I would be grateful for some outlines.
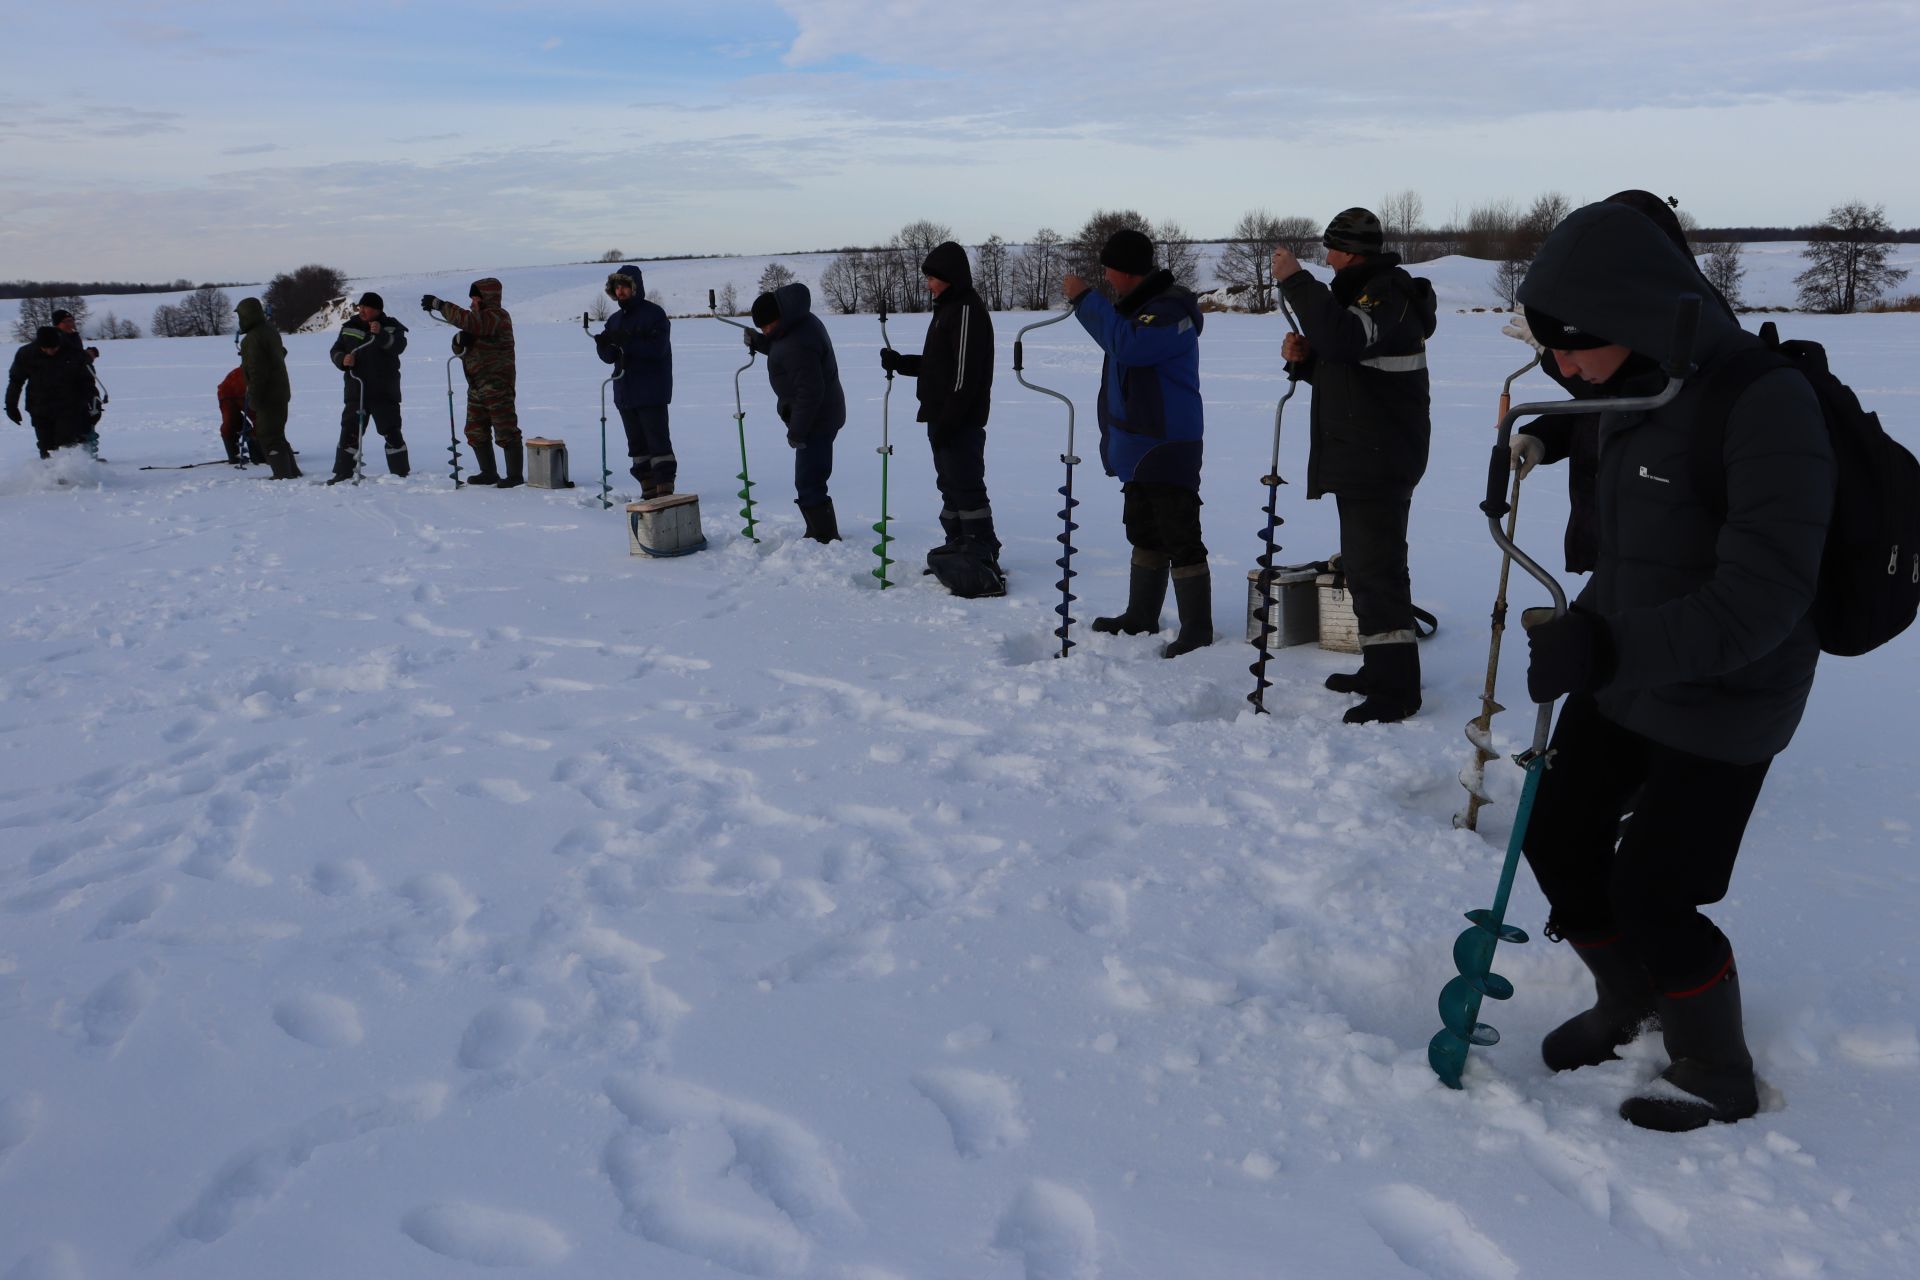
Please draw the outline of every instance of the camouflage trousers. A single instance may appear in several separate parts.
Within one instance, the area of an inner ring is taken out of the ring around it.
[[[467,412],[464,433],[468,443],[477,451],[490,450],[496,440],[502,447],[521,443],[522,435],[518,426],[513,389],[470,388],[467,400]]]

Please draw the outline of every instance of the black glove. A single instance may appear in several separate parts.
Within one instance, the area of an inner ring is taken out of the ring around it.
[[[1612,676],[1615,660],[1610,632],[1601,617],[1576,607],[1562,616],[1527,628],[1530,657],[1527,679],[1529,696],[1537,703],[1547,703],[1564,694],[1591,692],[1605,684]]]
[[[900,353],[889,347],[883,347],[879,353],[881,367],[886,373],[891,374],[896,373],[899,367]]]
[[[19,425],[23,423],[23,419],[20,410],[16,407],[8,406],[5,411],[7,416],[14,424]]]
[[[452,349],[457,354],[464,354],[471,344],[471,336],[463,330],[454,334],[452,340]]]
[[[420,304],[422,310],[429,313],[437,313],[441,304],[439,299],[432,294],[426,294],[421,297]]]
[[[805,445],[807,439],[803,434],[799,434],[789,430],[786,437],[789,447],[797,450]]]

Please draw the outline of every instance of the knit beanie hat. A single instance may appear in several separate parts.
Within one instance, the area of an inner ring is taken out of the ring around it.
[[[363,294],[356,303],[356,307],[368,307],[378,311],[384,311],[384,303],[382,297],[377,293],[369,291]]]
[[[59,347],[63,341],[61,331],[50,325],[42,325],[37,328],[35,340],[35,346],[43,348],[52,348]]]
[[[1142,232],[1129,228],[1124,228],[1110,235],[1099,256],[1100,265],[1134,276],[1146,276],[1154,271],[1154,243]]]
[[[1323,236],[1323,245],[1328,249],[1354,254],[1369,255],[1382,253],[1384,246],[1384,232],[1378,216],[1363,207],[1353,207],[1342,211],[1329,223]]]
[[[1537,342],[1549,350],[1588,350],[1610,345],[1610,340],[1552,316],[1537,307],[1529,305],[1524,308],[1527,324]]]
[[[780,319],[780,308],[773,293],[767,292],[759,295],[751,306],[751,318],[757,327],[764,328]]]

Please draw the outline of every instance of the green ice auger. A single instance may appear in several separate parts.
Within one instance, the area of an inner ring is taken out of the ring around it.
[[[1465,913],[1472,925],[1458,936],[1452,950],[1457,975],[1445,984],[1437,1003],[1444,1027],[1429,1040],[1428,1061],[1440,1080],[1450,1088],[1460,1089],[1470,1047],[1495,1045],[1501,1037],[1495,1028],[1478,1020],[1483,1000],[1508,1000],[1514,993],[1513,983],[1490,969],[1499,942],[1525,943],[1527,933],[1504,921],[1540,779],[1553,762],[1549,741],[1555,701],[1538,704],[1534,736],[1528,749],[1513,757],[1526,773],[1493,905]],[[1511,460],[1509,445],[1513,424],[1523,417],[1600,412],[1651,412],[1675,399],[1693,366],[1692,351],[1701,303],[1700,295],[1688,293],[1678,299],[1672,347],[1664,368],[1669,381],[1656,396],[1527,403],[1514,407],[1502,416],[1490,458],[1485,501],[1480,504],[1497,547],[1550,592],[1553,608],[1523,612],[1523,625],[1565,615],[1568,605],[1564,590],[1554,577],[1517,546],[1502,524],[1510,508],[1506,492]]]
[[[872,526],[880,539],[872,549],[880,561],[879,566],[870,572],[878,579],[883,591],[892,585],[887,576],[888,567],[893,563],[888,554],[888,546],[894,539],[887,529],[890,522],[888,489],[890,460],[893,450],[890,441],[889,405],[894,373],[890,368],[886,373],[887,386],[883,396],[883,441],[876,451],[882,458],[882,487],[880,520]],[[892,348],[886,332],[886,305],[884,299],[880,302],[879,319],[884,347]]]
[[[747,540],[758,543],[753,512],[754,501],[750,493],[753,483],[750,479],[744,429],[744,412],[740,388],[739,376],[753,365],[757,352],[749,343],[749,360],[734,372],[734,384],[736,403],[735,421],[738,435],[742,467],[736,478],[741,481],[742,487],[736,495],[744,502],[739,514],[746,522],[742,534]],[[729,318],[718,316],[715,291],[709,289],[709,306],[712,317],[747,332],[750,339],[752,331],[747,326]]]

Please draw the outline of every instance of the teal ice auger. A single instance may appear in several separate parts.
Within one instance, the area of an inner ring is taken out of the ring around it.
[[[1457,973],[1444,987],[1437,1002],[1444,1027],[1429,1040],[1428,1061],[1440,1080],[1450,1088],[1460,1089],[1470,1047],[1498,1044],[1499,1031],[1478,1019],[1483,999],[1506,1000],[1514,994],[1513,983],[1490,969],[1499,942],[1525,943],[1527,933],[1504,921],[1540,779],[1552,762],[1548,744],[1555,703],[1538,704],[1533,743],[1514,758],[1526,774],[1493,905],[1465,913],[1472,925],[1458,936],[1452,951]],[[1677,396],[1692,368],[1691,354],[1701,305],[1700,295],[1688,293],[1679,297],[1666,386],[1655,396],[1529,403],[1515,406],[1502,416],[1490,459],[1485,501],[1480,504],[1496,546],[1548,590],[1553,600],[1551,617],[1563,617],[1568,607],[1566,594],[1556,579],[1518,547],[1501,522],[1512,507],[1505,494],[1511,465],[1509,445],[1513,423],[1524,417],[1601,412],[1650,412],[1667,404]]]
[[[880,537],[873,549],[880,562],[878,567],[870,572],[879,580],[882,591],[892,585],[887,576],[888,567],[893,563],[888,554],[888,546],[894,539],[888,529],[890,521],[888,501],[889,466],[893,450],[890,441],[889,404],[895,373],[889,368],[886,373],[887,386],[883,396],[883,442],[876,451],[882,458],[882,486],[880,519],[872,528]],[[886,332],[886,305],[883,297],[879,310],[879,320],[884,346],[890,349],[891,345]]]
[[[623,356],[616,366],[616,371],[600,385],[600,426],[602,494],[601,499],[603,510],[610,508],[610,470],[608,466],[606,396],[608,385],[621,379],[626,371]],[[584,312],[581,319],[583,332],[589,332],[590,315]]]
[[[736,398],[736,412],[734,416],[738,433],[742,468],[736,478],[741,481],[742,487],[737,494],[744,504],[739,513],[747,521],[741,535],[758,544],[753,513],[754,501],[749,493],[754,483],[750,480],[744,430],[744,413],[739,381],[740,375],[753,366],[757,353],[750,345],[748,361],[734,372],[734,386]],[[718,315],[715,291],[709,289],[709,305],[711,317],[751,334],[749,327],[735,320]]]
[[[1258,656],[1249,669],[1255,679],[1255,687],[1247,697],[1256,714],[1269,714],[1264,705],[1264,691],[1272,685],[1265,675],[1271,652],[1270,639],[1275,629],[1272,624],[1274,556],[1278,548],[1275,539],[1276,530],[1284,521],[1277,513],[1277,490],[1285,482],[1278,472],[1282,424],[1285,407],[1297,390],[1301,373],[1289,370],[1287,390],[1275,407],[1270,467],[1262,482],[1267,490],[1266,521],[1261,533],[1263,551],[1257,559],[1261,606],[1259,611],[1256,639]],[[1290,331],[1297,334],[1298,328],[1290,308],[1282,295],[1280,304]]]
[[[1074,314],[1071,307],[1056,316],[1024,326],[1016,333],[1013,368],[1018,381],[1025,387],[1061,401],[1067,408],[1067,448],[1060,458],[1065,467],[1065,483],[1058,491],[1065,501],[1059,514],[1064,530],[1056,537],[1063,547],[1063,555],[1054,562],[1063,572],[1057,585],[1062,593],[1061,603],[1054,608],[1062,623],[1052,632],[1061,642],[1057,657],[1066,658],[1074,644],[1070,634],[1074,621],[1069,608],[1077,597],[1071,593],[1070,582],[1076,574],[1071,565],[1074,548],[1071,539],[1072,532],[1079,527],[1072,519],[1072,511],[1079,504],[1073,496],[1073,472],[1080,460],[1074,453],[1075,408],[1071,399],[1061,392],[1030,382],[1023,373],[1023,339],[1026,334],[1036,329],[1059,323]]]

